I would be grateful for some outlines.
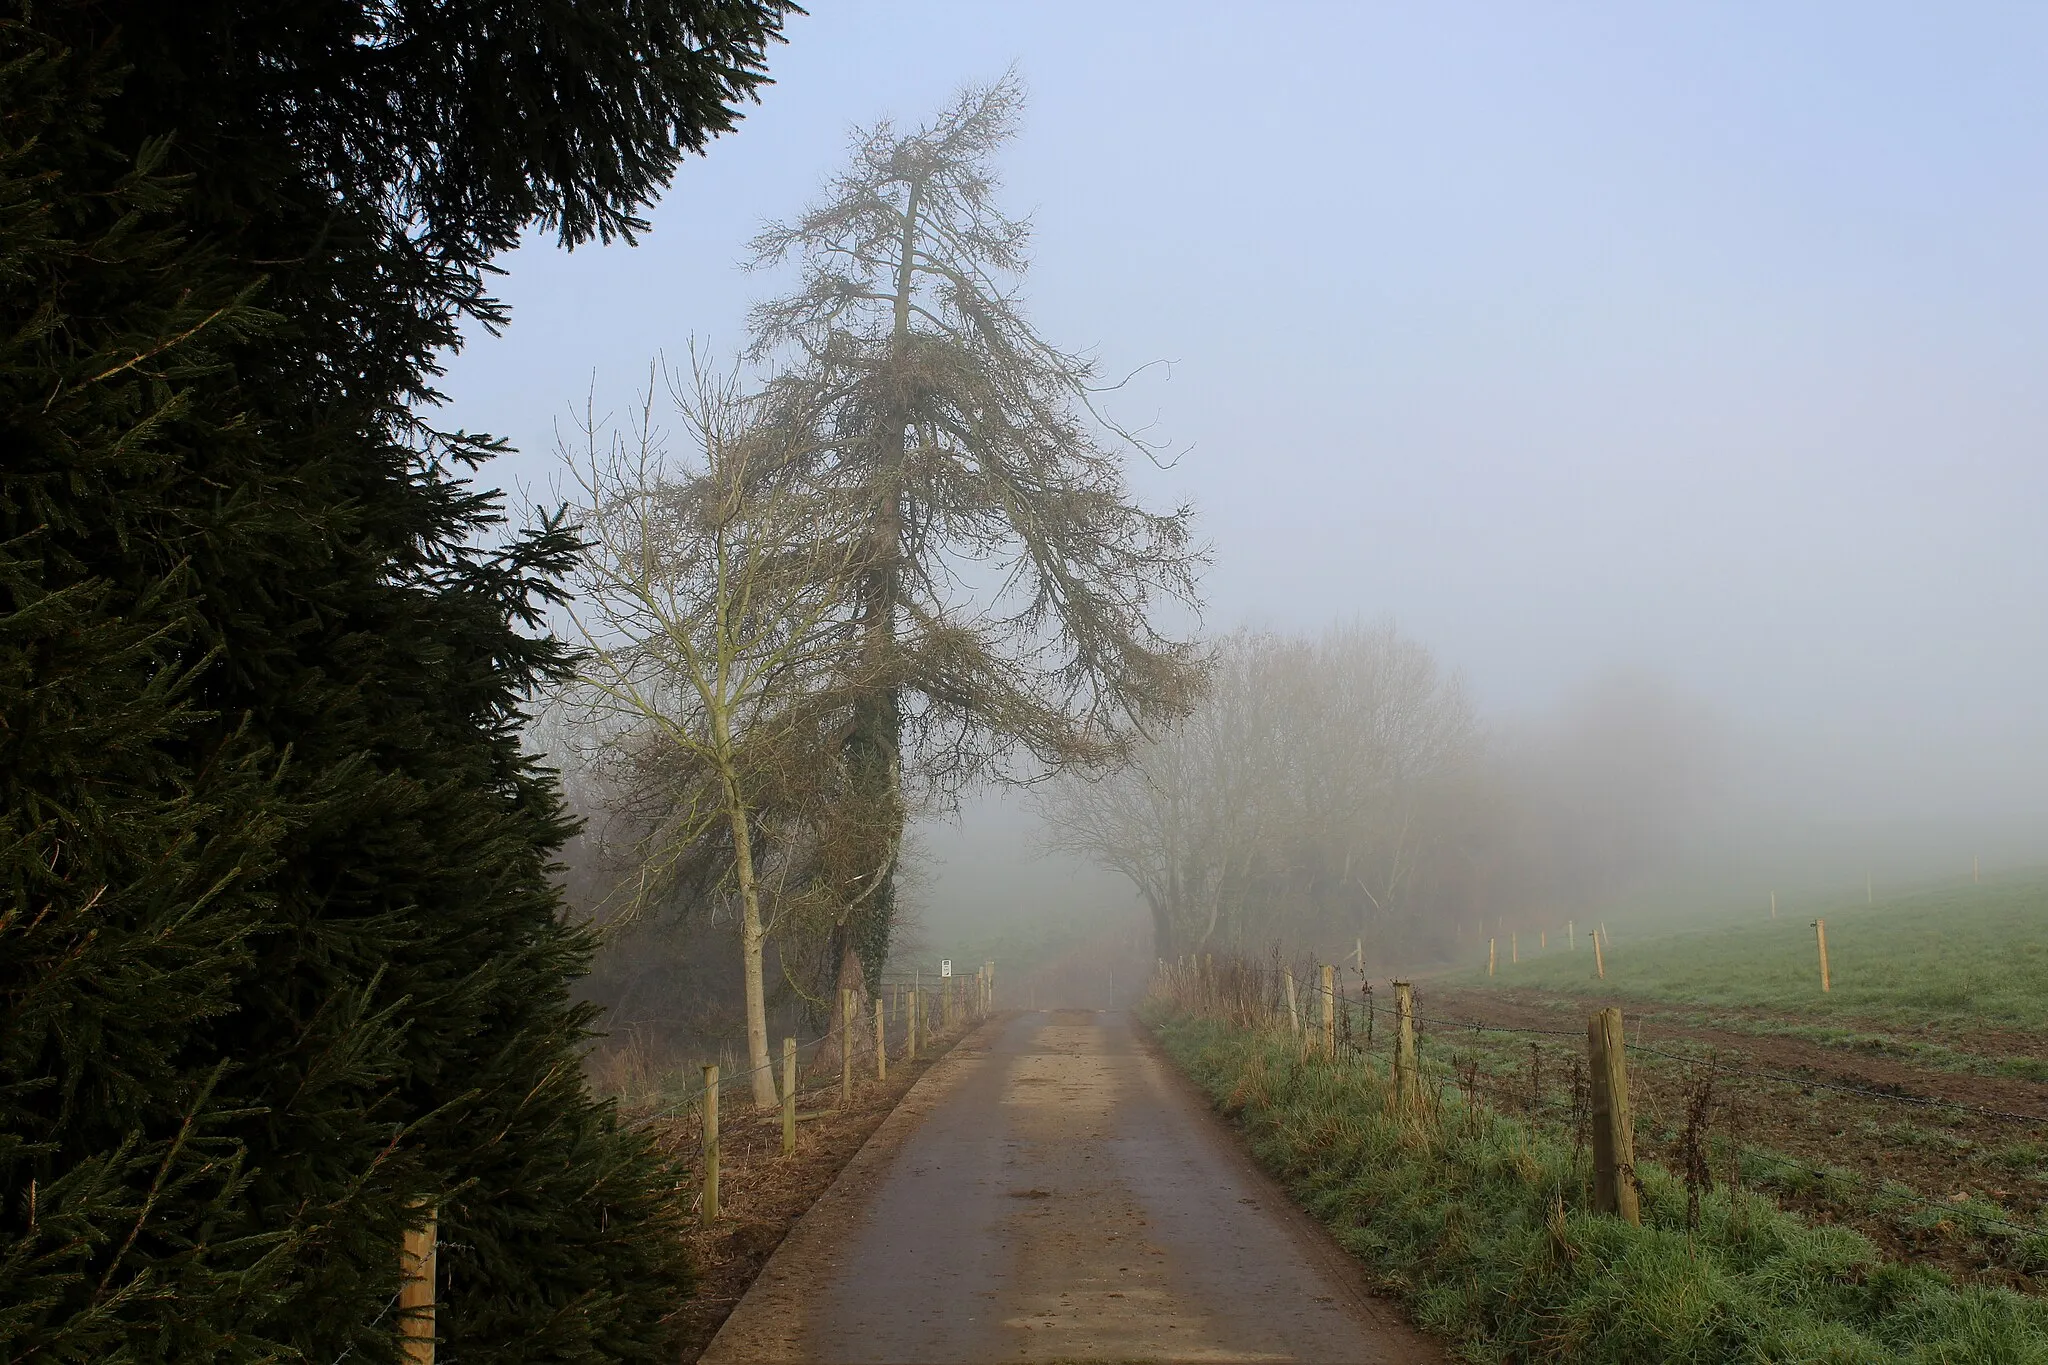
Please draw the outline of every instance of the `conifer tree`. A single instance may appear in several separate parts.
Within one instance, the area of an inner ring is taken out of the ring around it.
[[[1193,650],[1152,619],[1161,606],[1193,605],[1199,553],[1190,540],[1190,510],[1147,511],[1129,493],[1123,461],[1148,448],[1097,411],[1094,365],[1043,340],[1019,304],[1031,226],[998,207],[994,156],[1015,131],[1024,93],[1014,72],[988,86],[968,88],[929,125],[904,134],[885,123],[857,136],[851,163],[801,217],[766,229],[755,242],[755,264],[800,263],[800,286],[754,310],[757,353],[781,362],[776,381],[800,412],[828,393],[831,433],[783,471],[865,515],[865,545],[854,560],[849,594],[871,684],[853,703],[845,729],[843,824],[822,839],[824,874],[840,891],[833,964],[845,989],[874,983],[887,956],[907,788],[948,798],[967,784],[1005,774],[1020,756],[1043,771],[1108,762],[1142,721],[1183,711],[1199,679]]]
[[[734,124],[787,8],[780,0],[491,0],[461,7],[391,0],[279,6],[237,0],[21,0],[0,19],[0,876],[0,1357],[64,1360],[394,1360],[400,1231],[438,1209],[444,1358],[462,1362],[650,1358],[687,1275],[662,1187],[674,1174],[581,1086],[577,1055],[589,1018],[566,993],[589,945],[559,920],[548,861],[568,828],[553,780],[521,753],[522,700],[566,662],[537,626],[576,546],[551,525],[507,538],[496,500],[464,482],[499,443],[428,426],[436,364],[464,324],[507,320],[485,289],[491,258],[539,222],[570,243],[628,237],[683,155]]]

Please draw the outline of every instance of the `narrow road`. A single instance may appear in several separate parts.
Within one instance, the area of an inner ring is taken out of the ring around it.
[[[1016,1015],[992,1022],[931,1070],[785,1242],[704,1356],[713,1365],[785,1360],[850,1365],[874,1362],[1171,1361],[1444,1362],[1444,1353],[1363,1289],[1355,1265],[1251,1164],[1189,1085],[1143,1044],[1123,1014],[1068,1011]]]

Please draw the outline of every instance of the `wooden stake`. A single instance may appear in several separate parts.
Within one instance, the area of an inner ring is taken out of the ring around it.
[[[1594,1211],[1616,1214],[1632,1224],[1641,1224],[1634,1178],[1633,1137],[1621,1011],[1610,1006],[1589,1019],[1589,1048],[1594,1168]]]
[[[1601,945],[1601,936],[1596,932],[1592,937],[1596,961],[1596,971],[1598,979],[1604,980],[1604,956]]]
[[[1770,915],[1772,920],[1777,920],[1777,899],[1775,891],[1770,892]]]
[[[1325,963],[1322,968],[1321,979],[1323,998],[1323,1017],[1324,1049],[1326,1057],[1335,1058],[1336,1022],[1336,996],[1334,980],[1334,965]]]
[[[1830,979],[1824,919],[1816,919],[1812,924],[1816,928],[1822,992],[1827,994],[1830,990]]]
[[[703,1066],[704,1094],[702,1149],[703,1171],[703,1188],[701,1219],[703,1226],[710,1227],[719,1216],[719,1148],[718,1125],[719,1071],[717,1064]]]
[[[787,1156],[794,1154],[796,1142],[796,1110],[797,1044],[793,1037],[784,1037],[782,1052],[782,1155]]]
[[[1284,990],[1287,1013],[1291,1032],[1298,1038],[1302,1033],[1302,1022],[1298,1004],[1295,978],[1290,966],[1284,970]]]
[[[1547,951],[1547,930],[1539,931],[1539,954]]]
[[[887,1073],[887,1057],[884,1002],[878,995],[874,1003],[874,1022],[877,1078],[878,1082],[885,1082]]]
[[[840,1093],[841,1108],[850,1107],[852,1092],[853,1010],[853,991],[843,987],[840,992],[841,1016],[842,1070]]]
[[[1518,939],[1518,932],[1511,935],[1511,964],[1518,964],[1519,960]]]
[[[1489,936],[1489,956],[1488,973],[1489,977],[1495,976],[1496,967],[1496,939]]]
[[[1411,983],[1397,980],[1394,984],[1398,1024],[1397,1043],[1394,1062],[1396,1102],[1402,1112],[1411,1112],[1419,1105],[1419,1079],[1416,1064],[1413,1021],[1413,995]]]
[[[909,995],[909,1005],[907,1051],[907,1057],[913,1060],[919,1055],[919,1039],[921,1019],[921,1003],[919,990],[914,984]]]
[[[401,1355],[408,1365],[433,1365],[435,1358],[437,1259],[437,1212],[417,1198],[409,1207],[416,1213],[424,1211],[424,1222],[420,1228],[403,1230],[400,1257],[399,1328],[401,1340]]]

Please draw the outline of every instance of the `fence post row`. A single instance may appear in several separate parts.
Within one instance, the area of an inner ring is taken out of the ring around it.
[[[1633,1133],[1626,1066],[1622,1014],[1618,1008],[1608,1007],[1590,1017],[1588,1027],[1594,1170],[1594,1211],[1619,1215],[1631,1224],[1641,1224],[1634,1174]]]
[[[433,1365],[435,1354],[437,1264],[437,1211],[418,1198],[408,1206],[416,1213],[424,1211],[424,1221],[420,1229],[406,1228],[402,1234],[400,1261],[399,1324],[402,1357],[410,1365]]]
[[[703,1066],[704,1093],[702,1142],[704,1175],[701,1219],[703,1226],[710,1227],[719,1216],[719,1156],[718,1123],[719,1068],[715,1063]]]
[[[782,1124],[782,1156],[794,1154],[796,1142],[797,1043],[794,1037],[784,1037],[782,1052],[782,1089],[781,1102]]]

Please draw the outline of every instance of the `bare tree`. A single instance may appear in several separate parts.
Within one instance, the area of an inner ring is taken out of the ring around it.
[[[763,946],[798,902],[764,892],[775,822],[799,825],[812,815],[809,775],[856,679],[852,635],[840,593],[861,540],[847,529],[845,509],[800,484],[761,480],[760,467],[784,462],[815,434],[785,387],[772,423],[731,372],[714,372],[694,355],[687,373],[654,370],[631,431],[617,433],[586,412],[579,447],[562,451],[580,496],[574,512],[587,546],[577,575],[577,623],[588,651],[579,682],[585,717],[642,816],[637,878],[628,886],[628,916],[694,880],[737,902],[753,1099],[765,1109],[776,1103],[765,1016]],[[656,414],[657,391],[665,394],[688,436],[689,457],[672,460]]]
[[[1030,227],[996,208],[993,156],[1014,130],[1023,95],[1014,74],[966,91],[930,125],[902,134],[885,123],[857,136],[850,164],[802,217],[767,228],[755,242],[756,264],[800,263],[798,288],[755,309],[756,356],[783,364],[772,398],[804,409],[824,396],[829,439],[790,452],[775,477],[862,517],[861,548],[847,575],[868,690],[856,698],[841,753],[854,812],[875,812],[864,856],[847,859],[839,876],[838,980],[858,989],[885,961],[906,789],[944,799],[1025,757],[1040,772],[1107,761],[1140,723],[1184,710],[1197,675],[1190,647],[1161,633],[1152,617],[1162,599],[1193,604],[1195,563],[1186,508],[1159,515],[1137,506],[1123,482],[1123,456],[1149,449],[1096,412],[1093,363],[1045,343],[1026,320],[1017,298]]]
[[[1054,845],[1130,877],[1153,912],[1158,955],[1204,951],[1214,940],[1238,945],[1279,932],[1296,938],[1373,936],[1388,919],[1405,915],[1412,886],[1451,840],[1436,789],[1471,759],[1478,737],[1472,710],[1455,680],[1444,676],[1426,650],[1390,629],[1351,626],[1308,641],[1248,633],[1228,637],[1215,650],[1208,690],[1190,715],[1135,748],[1125,766],[1101,776],[1069,776],[1050,785],[1038,803]]]

